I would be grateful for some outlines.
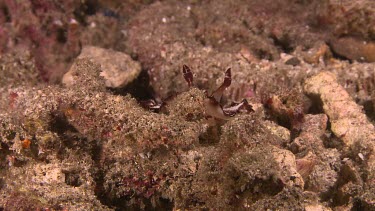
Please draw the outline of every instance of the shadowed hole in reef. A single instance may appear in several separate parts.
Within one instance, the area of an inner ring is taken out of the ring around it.
[[[74,13],[76,19],[81,23],[85,25],[87,25],[86,20],[86,16],[94,15],[98,10],[100,6],[98,2],[98,0],[89,0],[85,1],[81,1],[81,3],[79,7],[75,9],[73,13]]]
[[[76,132],[78,132],[68,121],[64,115],[65,114],[59,113],[54,113],[53,116],[54,117],[50,128],[51,131],[56,133],[60,136],[64,137],[65,136],[67,131]]]
[[[373,205],[367,203],[358,198],[355,198],[353,203],[353,208],[350,210],[355,211],[367,211],[374,210],[372,209]]]
[[[251,201],[253,203],[265,198],[276,195],[282,191],[284,186],[283,187],[282,182],[276,182],[271,178],[270,178],[266,180],[259,179],[255,179],[252,183],[247,185],[246,189],[241,193],[237,193],[240,197],[238,202],[242,205],[244,200],[246,200],[247,202]]]
[[[111,207],[113,207],[114,206],[110,199],[107,196],[105,192],[104,185],[104,174],[102,170],[98,170],[100,171],[99,172],[95,177],[95,187],[94,191],[96,196],[100,202],[104,205]],[[95,163],[97,163],[96,161]],[[100,169],[100,167],[98,168]]]
[[[275,46],[280,48],[283,52],[288,54],[292,52],[294,49],[291,44],[291,41],[288,35],[284,35],[283,37],[279,38],[275,37],[277,36],[273,36],[269,37],[273,40]]]
[[[218,125],[213,125],[208,128],[207,131],[199,136],[199,144],[201,144],[203,146],[208,146],[210,145],[219,143],[221,134],[221,127]]]
[[[82,185],[82,183],[80,177],[79,172],[71,171],[65,171],[63,172],[65,175],[65,182],[66,184],[74,187],[78,187]]]
[[[142,70],[139,76],[132,82],[123,88],[117,89],[109,88],[109,89],[113,94],[126,96],[125,95],[129,94],[133,97],[139,101],[145,100],[152,99],[154,95],[154,92],[151,86],[150,87],[150,82],[148,74],[146,70]]]
[[[67,149],[91,150],[94,146],[97,142],[93,141],[91,141],[89,145],[88,143],[88,139],[77,131],[74,126],[71,125],[68,121],[65,116],[62,112],[57,112],[53,114],[53,119],[51,123],[50,128],[49,130],[57,134],[58,136],[61,140],[60,145],[56,146],[54,146],[58,153],[57,154],[57,158],[63,160],[70,154],[68,152],[67,154]]]
[[[142,202],[144,206],[134,205],[126,205],[126,201],[130,199],[123,197],[121,198],[115,199],[111,205],[111,207],[115,207],[115,210],[118,211],[126,210],[129,211],[148,210],[163,211],[172,211],[174,206],[173,202],[167,199],[161,198],[156,199],[156,203],[158,203],[154,206],[150,199],[143,199]]]
[[[20,167],[24,166],[27,162],[28,161],[15,159],[12,162],[12,164],[9,162],[11,162],[9,158],[10,158],[9,156],[13,157],[14,153],[14,151],[10,149],[10,148],[7,144],[3,143],[1,143],[0,156],[0,169],[2,170],[8,168],[10,165],[10,164],[13,165],[15,167]],[[0,189],[1,191],[1,187]]]
[[[11,140],[13,140],[16,136],[16,132],[15,132],[11,130],[8,130],[4,132],[5,135],[6,133],[5,138],[10,141]],[[7,125],[3,124],[3,128],[6,128],[6,126]]]
[[[5,18],[5,21],[9,23],[12,21],[11,15],[9,11],[8,7],[4,6],[2,6],[0,10],[1,14],[2,12]]]
[[[375,106],[371,100],[367,100],[369,101],[365,101],[363,104],[363,106],[366,116],[367,114],[367,117],[373,121],[375,120],[375,108],[374,108]]]
[[[312,103],[307,113],[310,114],[319,114],[324,113],[323,107],[323,103],[319,96],[315,96],[311,95],[313,96],[308,96],[310,99]]]
[[[5,166],[9,164],[6,161],[8,155],[12,153],[12,151],[10,150],[8,145],[4,143],[0,143],[1,150],[0,151],[0,168],[3,169],[4,169]]]
[[[0,189],[2,189],[4,187],[5,183],[3,179],[1,177],[0,180]]]
[[[355,172],[352,171],[350,166],[344,164],[340,169],[338,173],[338,179],[333,187],[332,187],[325,193],[321,194],[321,197],[322,201],[326,201],[329,202],[332,207],[343,206],[347,204],[349,204],[352,199],[352,196],[344,191],[345,192],[342,191],[344,186],[347,185],[353,184],[354,185],[357,181],[356,177]],[[352,188],[354,187],[353,185]]]
[[[95,187],[94,192],[99,201],[104,205],[111,207],[114,207],[113,203],[107,195],[105,191],[104,184],[105,180],[104,182],[105,173],[100,163],[101,163],[101,159],[102,145],[98,144],[92,148],[91,157],[94,162],[95,167],[99,170],[97,172],[93,177],[95,181]]]
[[[63,28],[59,28],[56,33],[57,33],[56,39],[58,42],[63,44],[66,43],[68,38],[67,39],[67,34],[68,32]]]

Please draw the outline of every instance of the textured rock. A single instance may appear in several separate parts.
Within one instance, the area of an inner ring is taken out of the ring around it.
[[[15,194],[5,194],[0,190],[0,196],[5,202],[4,210],[20,210],[20,208],[26,208],[23,210],[33,210],[32,208],[43,206],[43,209],[54,208],[58,207],[61,211],[65,209],[72,210],[112,210],[101,204],[94,194],[94,189],[95,183],[90,173],[92,169],[90,158],[86,157],[80,157],[79,159],[82,164],[81,168],[75,169],[73,162],[78,162],[76,155],[72,155],[69,159],[64,160],[64,162],[55,161],[48,164],[39,164],[31,163],[20,168],[12,168],[8,173],[6,179],[9,185],[3,189]],[[68,179],[74,173],[77,182],[72,182]]]
[[[318,204],[313,204],[315,205],[309,205],[305,206],[305,211],[331,211],[331,209],[322,205]]]
[[[0,88],[6,88],[20,86],[20,85],[31,86],[36,85],[39,81],[37,68],[36,68],[34,59],[29,51],[24,51],[20,52],[15,52],[4,54],[0,54],[0,75],[1,73],[0,82]]]
[[[374,206],[374,200],[373,189],[375,182],[375,176],[374,172],[375,166],[375,146],[374,142],[375,138],[375,134],[374,125],[368,120],[361,107],[355,103],[343,87],[339,85],[334,74],[329,72],[322,72],[306,80],[304,88],[306,93],[312,96],[319,97],[323,105],[323,110],[328,116],[331,123],[331,131],[344,143],[345,154],[358,163],[365,164],[366,168],[364,174],[366,176],[367,184],[365,185],[366,189],[360,199],[361,206],[366,206],[366,209],[371,210]]]
[[[283,182],[287,182],[288,185],[294,186],[302,188],[304,187],[304,182],[302,177],[297,171],[295,156],[294,157],[293,153],[287,150],[285,150],[279,149],[275,147],[272,151],[273,156],[277,164],[279,165],[280,173],[283,179]]]
[[[369,42],[363,41],[349,37],[344,38],[336,39],[335,39],[331,41],[331,45],[334,52],[341,56],[345,57],[351,60],[354,60],[366,62],[375,62],[375,42]]]
[[[290,132],[287,128],[280,126],[275,123],[271,121],[265,121],[264,124],[267,128],[268,129],[269,129],[271,133],[281,138],[285,143],[289,142],[290,138]]]
[[[125,86],[134,80],[139,74],[141,70],[141,67],[139,63],[132,60],[130,56],[123,53],[96,47],[91,46],[87,46],[83,48],[81,53],[78,57],[78,59],[83,59],[85,58],[91,61],[100,65],[101,71],[100,75],[104,77],[106,87],[115,88],[120,88]],[[73,64],[72,68],[65,74],[62,81],[66,86],[70,86],[74,85],[74,77],[73,79],[74,65],[76,64]]]
[[[375,131],[374,125],[369,122],[361,107],[355,103],[343,87],[338,84],[336,77],[333,73],[327,72],[322,72],[306,80],[304,87],[305,93],[309,95],[317,96],[322,100],[324,112],[329,116],[332,125],[331,128],[334,134],[344,142],[346,146],[350,146],[359,141],[364,141],[373,142],[375,139]]]

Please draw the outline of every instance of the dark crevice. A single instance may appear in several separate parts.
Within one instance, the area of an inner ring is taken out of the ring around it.
[[[352,186],[355,190],[355,186],[360,187],[359,182],[356,177],[355,173],[351,170],[352,166],[344,164],[344,166],[343,164],[338,172],[339,176],[334,186],[331,187],[330,190],[325,193],[321,196],[322,200],[325,201],[329,202],[332,207],[342,206],[350,203],[351,199],[350,193],[342,191],[343,186],[352,184]]]
[[[195,38],[195,40],[199,43],[204,47],[207,45],[205,39],[200,36],[196,35]]]
[[[64,28],[60,28],[58,29],[57,30],[56,34],[56,38],[58,42],[63,44],[67,42],[67,32]]]
[[[365,113],[367,116],[371,121],[375,121],[375,110],[373,102],[370,100],[366,101],[363,104],[363,106]]]
[[[2,12],[5,18],[5,21],[9,23],[12,21],[11,14],[10,15],[9,10],[6,6],[2,6],[1,8],[1,12]]]
[[[206,132],[200,135],[199,138],[199,144],[203,146],[208,146],[219,143],[221,134],[221,129],[220,125],[214,125],[210,127],[209,127]]]
[[[51,121],[51,125],[50,129],[51,131],[56,133],[60,136],[64,137],[65,136],[67,131],[68,131],[76,133],[79,132],[71,125],[69,123],[65,116],[61,113],[55,113],[54,116],[52,123]]]
[[[105,173],[101,165],[101,153],[103,149],[101,144],[98,144],[92,148],[92,154],[91,152],[92,157],[91,157],[94,162],[95,168],[99,169],[98,170],[98,171],[94,176],[95,183],[95,187],[94,192],[100,202],[104,205],[111,207],[113,206],[111,201],[109,197],[107,195],[105,191],[104,185],[105,179],[104,180],[105,174]]]
[[[149,76],[146,70],[142,70],[140,74],[137,78],[137,79],[133,81],[125,87],[124,88],[116,89],[109,88],[109,89],[113,94],[120,95],[124,96],[128,94],[132,95],[137,101],[141,101],[145,100],[152,99],[154,95],[154,91],[150,85],[150,81]]]
[[[342,138],[338,137],[333,133],[331,133],[329,137],[323,139],[323,143],[325,148],[329,148],[341,150],[343,149],[345,145],[341,139]],[[331,124],[329,120],[327,123],[327,131],[331,131]]]
[[[65,175],[65,182],[66,184],[74,187],[78,187],[82,185],[82,183],[80,177],[79,172],[71,171],[73,172],[67,171],[69,172],[63,172]]]
[[[78,148],[86,150],[92,146],[86,143],[89,141],[73,127],[62,113],[54,113],[53,115],[53,119],[49,130],[57,134],[61,140],[61,145],[57,146],[53,146],[55,147],[57,152],[57,158],[61,160],[64,160],[68,154],[67,153],[66,149],[74,149],[78,147]]]
[[[174,204],[174,203],[167,199],[160,197],[155,200],[158,204],[153,204],[152,199],[140,198],[139,198],[135,201],[139,204],[142,204],[142,206],[133,204],[134,205],[129,205],[129,200],[130,202],[131,198],[127,196],[116,198],[109,197],[107,193],[105,193],[102,191],[101,195],[97,195],[101,203],[117,211],[127,210],[131,211],[142,210],[158,210],[162,211],[167,210],[165,211],[173,210]]]
[[[88,15],[95,15],[99,8],[99,4],[97,0],[86,0],[84,4],[81,5],[84,12]]]
[[[240,198],[238,202],[245,199],[248,201],[250,198],[252,203],[254,203],[265,198],[274,196],[281,192],[283,188],[282,182],[275,182],[272,178],[268,178],[267,180],[256,178],[252,183],[247,185],[247,187],[245,191],[241,193],[237,193],[240,197]]]
[[[96,196],[101,203],[101,204],[105,205],[109,207],[112,207],[112,203],[110,199],[107,196],[105,192],[104,185],[104,171],[103,173],[102,170],[96,175],[95,182],[95,187],[94,191]]]
[[[0,157],[0,169],[4,169],[8,166],[7,157],[9,155],[13,152],[10,150],[8,145],[4,143],[0,143],[1,144]]]
[[[255,49],[254,52],[257,56],[259,59],[270,60],[268,61],[273,61],[274,59],[271,53],[266,51],[267,50],[259,49]]]
[[[5,133],[7,134],[6,137],[7,140],[13,140],[15,137],[16,136],[16,132],[12,131],[7,132],[9,133]]]
[[[66,148],[74,149],[79,145],[78,147],[82,149],[91,151],[91,158],[94,162],[94,168],[99,170],[93,175],[95,182],[95,187],[94,192],[98,199],[102,204],[110,207],[114,206],[110,199],[106,195],[104,187],[104,178],[105,174],[103,170],[102,166],[100,166],[101,162],[101,158],[102,146],[100,142],[93,140],[90,145],[87,144],[88,140],[79,133],[68,121],[65,116],[61,113],[53,113],[53,119],[50,130],[58,134],[63,141],[64,146],[59,148],[59,152],[58,155],[61,155],[58,159],[62,160],[66,159],[62,155],[66,155]],[[65,182],[66,184],[74,187],[78,187],[82,185],[82,182],[80,177],[79,172],[73,171],[64,171],[65,177]]]
[[[319,114],[324,113],[323,107],[323,103],[319,96],[315,96],[311,95],[313,96],[308,96],[310,99],[312,103],[312,104],[309,108],[308,112],[306,113],[311,114]]]
[[[86,26],[87,26],[86,17],[87,16],[95,15],[96,13],[99,9],[99,4],[97,0],[85,0],[87,1],[83,1],[79,7],[73,12],[75,16],[76,19],[82,24]]]
[[[275,46],[280,48],[283,52],[289,54],[293,52],[294,51],[294,47],[292,46],[291,41],[288,35],[284,35],[283,37],[279,38],[278,38],[274,36],[269,37],[273,40]]]
[[[368,211],[373,210],[373,205],[367,203],[359,198],[355,198],[353,201],[353,208],[352,206],[351,211]]]

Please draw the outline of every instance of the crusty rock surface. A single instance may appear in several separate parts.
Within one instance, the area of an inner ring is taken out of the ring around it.
[[[364,142],[373,143],[375,140],[375,129],[373,124],[369,122],[361,107],[354,102],[348,93],[337,81],[336,77],[333,73],[327,72],[322,72],[306,80],[304,87],[305,93],[309,95],[314,95],[320,98],[322,102],[324,111],[328,116],[330,118],[331,128],[335,135],[338,137],[349,147],[359,141]]]
[[[350,38],[346,38],[336,39],[331,41],[332,49],[334,52],[338,54],[351,60],[370,62],[375,62],[375,42],[371,41],[355,40],[357,39],[352,38],[348,37]]]
[[[127,85],[135,79],[139,75],[141,71],[141,67],[139,63],[132,60],[130,56],[123,53],[97,47],[91,46],[85,46],[78,57],[80,59],[87,59],[99,65],[100,67],[100,75],[105,79],[105,83],[106,87],[113,88],[121,88]],[[62,83],[67,86],[75,86],[74,74],[78,74],[75,69],[76,63],[73,63],[71,69],[63,76]]]

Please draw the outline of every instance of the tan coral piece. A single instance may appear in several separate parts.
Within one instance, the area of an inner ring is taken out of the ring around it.
[[[272,154],[275,160],[278,164],[281,170],[280,172],[282,177],[286,183],[287,182],[289,186],[294,186],[303,188],[304,186],[304,181],[301,175],[298,173],[296,163],[295,157],[293,153],[287,150],[280,149],[276,147],[273,147]],[[294,178],[295,179],[290,179],[290,178]]]
[[[135,61],[133,61],[129,55],[119,52],[115,51],[92,46],[87,46],[83,48],[81,53],[78,57],[79,60],[85,58],[101,66],[101,71],[100,75],[104,77],[106,87],[115,88],[120,88],[125,86],[131,82],[139,75],[141,71],[141,67],[139,63]],[[71,68],[64,76],[62,80],[63,84],[69,87],[75,85],[74,80]]]
[[[374,125],[369,122],[361,107],[355,103],[343,87],[338,84],[336,77],[333,73],[327,72],[322,72],[306,80],[304,86],[305,94],[318,96],[321,99],[324,111],[329,117],[332,126],[331,127],[332,132],[344,142],[346,146],[350,147],[351,146],[358,141],[364,141],[368,140],[368,143],[375,140],[375,131]]]

